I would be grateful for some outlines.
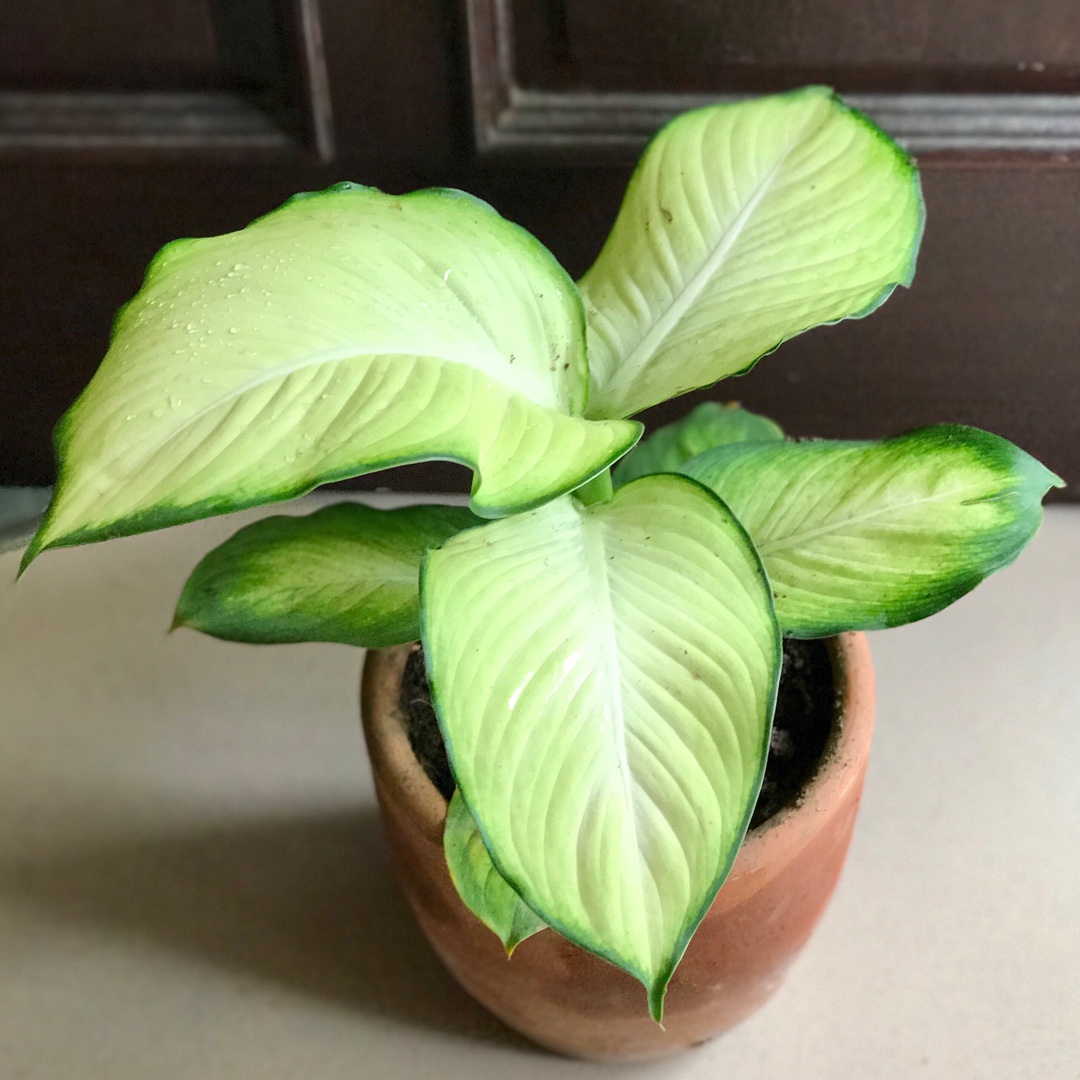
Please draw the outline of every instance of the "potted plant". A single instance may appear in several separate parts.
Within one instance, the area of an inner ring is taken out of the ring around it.
[[[968,427],[936,426],[879,442],[789,441],[772,422],[736,407],[704,406],[636,448],[642,408],[745,370],[796,332],[870,312],[912,277],[924,216],[915,164],[876,127],[825,88],[688,112],[664,128],[645,151],[600,258],[577,285],[535,239],[468,194],[435,189],[398,197],[348,183],[297,197],[237,233],[168,244],[153,261],[141,291],[120,313],[102,367],[57,427],[58,485],[22,567],[48,548],[103,540],[297,496],[322,483],[426,458],[455,459],[475,470],[470,505],[380,511],[353,504],[252,524],[199,563],[178,604],[176,624],[251,643],[326,639],[372,648],[365,693],[377,782],[420,919],[465,985],[536,1038],[575,1053],[645,1056],[690,1043],[735,1020],[769,993],[830,892],[850,834],[869,734],[869,670],[859,630],[897,625],[936,612],[1017,556],[1041,521],[1041,497],[1061,480],[1005,439]],[[769,756],[784,641],[836,636],[830,667],[842,700],[817,777],[744,844]],[[449,771],[448,805],[419,766],[395,709],[409,647],[418,638]],[[698,926],[685,978],[665,1018],[665,993]],[[541,1023],[519,1015],[530,994],[548,1010]],[[484,922],[509,950],[529,938],[508,965]],[[783,914],[800,897],[810,901],[807,915]],[[708,948],[730,966],[710,975]],[[490,954],[473,965],[460,942]],[[729,981],[743,997],[716,1004]]]

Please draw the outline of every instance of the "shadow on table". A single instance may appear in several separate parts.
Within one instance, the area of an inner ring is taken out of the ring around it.
[[[47,909],[64,918],[82,920],[138,934],[184,953],[352,1008],[475,1039],[523,1049],[532,1046],[481,1009],[452,981],[423,937],[395,879],[378,814],[373,808],[349,813],[234,823],[185,834],[146,836],[20,864],[0,878],[0,890],[13,899]]]

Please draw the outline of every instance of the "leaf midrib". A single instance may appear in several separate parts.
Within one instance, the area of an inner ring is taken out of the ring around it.
[[[494,379],[493,374],[459,357],[442,356],[426,353],[406,353],[399,349],[367,349],[343,346],[271,368],[251,378],[184,418],[168,432],[152,443],[140,460],[140,464],[147,462],[151,457],[205,417],[262,386],[277,380],[283,380],[296,372],[323,365],[395,355],[406,356],[413,361],[428,360],[464,367],[475,373]],[[532,402],[528,395],[508,385],[499,378],[498,383],[510,393],[520,393]],[[532,401],[540,408],[549,407]]]
[[[768,540],[762,541],[754,540],[760,556],[765,557],[820,537],[841,531],[849,527],[859,525],[887,515],[917,506],[961,498],[967,490],[976,490],[977,485],[972,484],[935,495],[892,504],[864,514],[846,517],[835,522]]]
[[[631,381],[635,376],[634,367],[645,363],[659,348],[719,270],[742,234],[751,216],[771,189],[779,172],[810,126],[809,122],[801,127],[783,150],[774,165],[761,180],[715,249],[681,291],[674,296],[668,305],[635,347],[615,369]]]
[[[611,692],[611,740],[626,810],[628,859],[627,863],[633,866],[638,877],[639,895],[644,893],[644,877],[631,771],[627,747],[626,721],[622,690],[621,669],[608,567],[611,560],[604,538],[605,529],[602,522],[586,510],[581,512],[581,537],[589,579],[591,611],[595,613],[596,625],[600,630],[599,643],[602,664],[607,669],[606,682]]]

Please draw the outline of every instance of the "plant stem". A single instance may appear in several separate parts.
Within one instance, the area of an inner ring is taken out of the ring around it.
[[[585,506],[608,502],[612,498],[613,488],[611,473],[610,469],[605,469],[572,493]]]

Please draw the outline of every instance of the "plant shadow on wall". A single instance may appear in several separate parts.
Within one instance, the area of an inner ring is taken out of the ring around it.
[[[22,862],[0,879],[0,890],[6,898],[35,911],[55,912],[67,920],[126,933],[190,957],[312,997],[421,1027],[485,1042],[524,1048],[532,1046],[481,1009],[449,976],[416,928],[394,875],[383,829],[374,806],[356,810],[233,821],[184,833],[150,833],[79,847]]]
[[[378,649],[422,639],[431,696],[457,790],[430,815],[438,870],[492,935],[481,939],[507,971],[501,952],[540,932],[635,979],[635,1014],[657,1039],[669,982],[736,860],[764,777],[785,638],[819,638],[910,623],[942,609],[1017,556],[1039,527],[1044,493],[1063,481],[1019,448],[988,432],[946,423],[876,442],[792,441],[767,418],[712,402],[643,443],[635,413],[746,370],[797,332],[870,313],[913,277],[925,216],[916,164],[881,131],[822,86],[783,95],[702,109],[673,120],[648,146],[597,263],[576,284],[537,240],[468,194],[438,189],[397,196],[348,183],[298,197],[244,229],[222,237],[175,241],[155,257],[140,293],[120,312],[103,366],[56,429],[60,471],[54,498],[22,566],[48,549],[133,534],[296,496],[325,482],[431,457],[467,463],[475,472],[470,507],[426,506],[387,511],[342,504],[304,518],[267,518],[243,529],[198,564],[179,601],[174,622],[226,639],[263,643],[322,640]]]

